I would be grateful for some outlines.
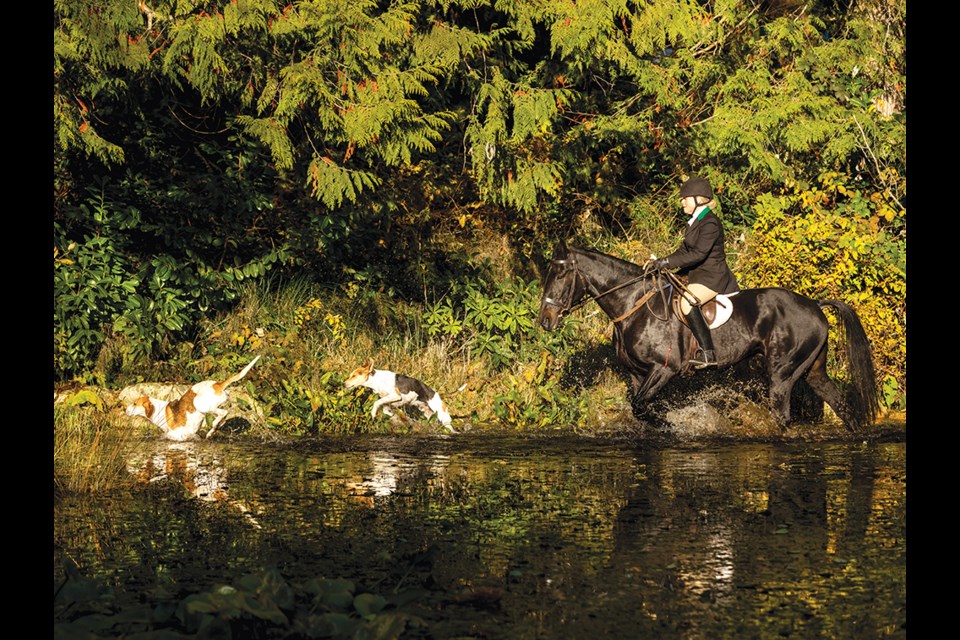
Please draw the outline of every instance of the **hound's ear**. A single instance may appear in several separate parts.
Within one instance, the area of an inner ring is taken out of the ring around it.
[[[373,368],[374,363],[372,358],[368,358],[365,363],[365,367],[367,370],[372,372],[374,367]]]

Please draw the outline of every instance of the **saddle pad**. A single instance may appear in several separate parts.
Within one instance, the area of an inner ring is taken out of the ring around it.
[[[708,305],[713,306],[712,318],[708,318],[708,328],[714,329],[722,325],[731,317],[733,308],[733,299],[740,291],[729,294],[718,294]]]

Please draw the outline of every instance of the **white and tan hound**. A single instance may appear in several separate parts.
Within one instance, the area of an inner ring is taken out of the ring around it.
[[[179,441],[194,439],[208,414],[214,414],[214,419],[210,429],[206,434],[206,438],[210,438],[226,417],[228,412],[220,407],[228,398],[227,389],[229,385],[242,379],[259,359],[259,354],[239,373],[223,381],[207,380],[194,384],[179,400],[167,401],[149,397],[145,395],[140,397],[126,408],[126,415],[144,417],[159,427],[163,436],[170,440]]]

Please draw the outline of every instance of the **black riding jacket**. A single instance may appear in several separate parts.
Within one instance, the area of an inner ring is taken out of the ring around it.
[[[670,268],[686,270],[688,277],[688,282],[701,284],[720,294],[727,294],[739,291],[739,287],[735,276],[726,262],[724,234],[721,223],[714,213],[707,211],[687,229],[680,247],[674,252],[667,256]]]

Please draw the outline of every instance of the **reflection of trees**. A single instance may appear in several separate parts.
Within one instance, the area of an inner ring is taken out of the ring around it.
[[[888,559],[904,552],[902,447],[866,446],[853,453],[848,445],[745,445],[692,450],[552,449],[489,452],[409,445],[399,444],[357,450],[267,451],[224,443],[194,443],[196,450],[146,451],[138,468],[146,481],[137,499],[110,509],[71,511],[88,521],[57,534],[65,549],[83,549],[87,562],[121,567],[116,578],[143,584],[183,580],[181,567],[202,566],[204,589],[213,578],[248,564],[260,568],[274,561],[288,578],[345,576],[385,591],[423,585],[447,595],[451,621],[465,615],[462,608],[494,606],[497,616],[509,618],[520,636],[574,637],[635,632],[652,637],[763,637],[774,627],[798,635],[849,636],[850,595],[874,605],[863,609],[857,629],[875,630],[884,620],[895,620],[905,594],[904,569]],[[258,530],[229,502],[201,498],[223,494],[249,507],[263,528]],[[483,625],[462,635],[484,635]]]
[[[814,447],[801,451],[759,445],[747,456],[743,447],[702,452],[668,451],[649,457],[645,469],[650,481],[631,488],[617,521],[615,549],[608,568],[610,575],[638,575],[650,589],[640,589],[636,594],[648,619],[657,620],[688,637],[699,637],[711,629],[754,637],[770,627],[771,617],[788,632],[836,634],[850,628],[848,621],[834,618],[834,610],[848,616],[850,606],[838,606],[852,583],[861,591],[858,601],[873,602],[871,587],[884,594],[878,608],[865,607],[862,622],[870,635],[879,630],[883,617],[896,609],[906,587],[871,585],[868,557],[878,548],[898,546],[896,536],[902,525],[869,526],[882,513],[888,518],[903,517],[903,485],[892,481],[886,491],[877,487],[873,479],[885,477],[882,464],[878,467],[877,450],[848,456],[846,447],[837,448],[840,457],[832,461],[830,447]],[[894,461],[889,469],[901,468],[902,461]],[[686,611],[686,620],[677,614]]]

